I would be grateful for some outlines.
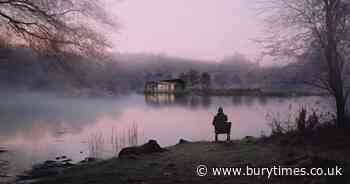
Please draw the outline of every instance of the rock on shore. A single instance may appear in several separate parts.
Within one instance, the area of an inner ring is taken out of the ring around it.
[[[127,158],[132,157],[136,155],[151,154],[149,153],[163,152],[167,150],[165,149],[160,147],[156,140],[149,140],[148,142],[140,146],[128,147],[121,150],[118,156],[120,158]]]

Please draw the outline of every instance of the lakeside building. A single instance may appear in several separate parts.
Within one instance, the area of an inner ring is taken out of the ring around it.
[[[144,92],[147,93],[180,93],[184,92],[186,88],[186,82],[180,79],[171,79],[169,80],[151,81],[146,82]]]

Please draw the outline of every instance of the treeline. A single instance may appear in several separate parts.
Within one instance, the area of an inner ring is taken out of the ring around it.
[[[119,93],[119,88],[118,90],[110,88],[108,78],[110,77],[108,73],[106,73],[106,67],[102,64],[93,60],[72,55],[63,57],[39,56],[31,50],[26,48],[0,48],[0,88],[2,92],[23,91],[36,91],[53,92],[61,94],[76,95],[80,95],[80,93],[87,93],[92,95],[95,93],[104,93],[107,91],[111,93]]]
[[[237,53],[218,62],[212,61],[213,62],[186,59],[182,58],[171,57],[164,55],[140,54],[123,54],[115,56],[118,67],[116,70],[128,71],[130,77],[137,79],[138,83],[144,83],[145,81],[160,80],[172,78],[180,78],[186,81],[190,88],[206,88],[219,89],[224,88],[228,89],[233,88],[242,88],[246,89],[259,88],[272,91],[279,90],[311,90],[303,81],[303,80],[311,76],[307,76],[309,70],[315,70],[314,63],[310,62],[302,61],[284,66],[263,67],[258,64],[251,61],[243,55]],[[143,84],[136,84],[133,86],[143,87]]]
[[[243,56],[238,54],[231,57],[228,57],[219,62],[211,61],[203,61],[172,57],[164,55],[140,54],[122,54],[115,57],[120,69],[124,71],[130,71],[130,74],[134,75],[142,81],[162,80],[172,78],[180,78],[186,81],[189,87],[207,87],[220,88],[239,87],[243,85],[249,85],[253,83],[253,80],[248,79],[252,73],[261,69],[259,65],[250,61]]]
[[[238,54],[226,58],[219,62],[194,60],[167,56],[165,55],[143,54],[117,54],[105,61],[100,61],[74,56],[56,57],[40,56],[36,54],[29,49],[23,48],[2,48],[0,51],[0,86],[3,91],[15,89],[18,90],[51,91],[79,95],[83,94],[102,95],[113,95],[123,93],[127,93],[131,91],[142,90],[146,81],[167,79],[172,78],[181,78],[188,82],[189,86],[195,88],[210,88],[214,89],[223,88],[258,88],[270,90],[291,89],[302,89],[306,86],[299,81],[305,78],[306,70],[313,69],[312,62],[301,62],[292,64],[282,67],[273,67],[265,68],[256,63],[250,61],[242,55]]]

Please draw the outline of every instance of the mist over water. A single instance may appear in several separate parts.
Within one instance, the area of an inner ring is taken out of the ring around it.
[[[311,107],[317,102],[322,110],[331,109],[324,97],[275,98],[263,97],[210,97],[161,95],[147,96],[134,94],[128,96],[101,98],[73,98],[29,93],[31,94],[2,95],[0,105],[0,146],[10,150],[9,154],[0,155],[10,161],[13,170],[21,170],[30,168],[33,164],[52,159],[63,155],[73,159],[73,161],[79,161],[90,155],[88,141],[90,136],[98,134],[103,137],[103,144],[102,157],[110,157],[115,155],[111,141],[112,134],[117,134],[121,137],[126,137],[131,126],[137,125],[138,137],[138,145],[150,139],[156,139],[163,146],[175,145],[181,138],[192,141],[213,140],[214,132],[212,125],[212,119],[216,112],[218,107],[222,106],[229,119],[233,124],[231,135],[233,139],[241,138],[245,136],[260,136],[263,132],[269,135],[269,130],[266,115],[272,112],[286,117],[303,104]]]
[[[346,0],[322,3],[269,0],[261,2],[256,0],[126,0],[79,0],[58,0],[47,3],[35,0],[22,1],[0,1],[0,17],[4,24],[0,37],[0,183],[33,183],[47,177],[48,181],[82,183],[111,181],[152,183],[156,182],[185,183],[196,181],[210,182],[231,179],[210,177],[212,166],[244,169],[243,165],[271,167],[278,162],[288,169],[296,167],[326,169],[332,164],[347,168],[347,149],[350,145],[346,131],[348,108],[346,97],[350,67],[344,64],[350,47],[345,34],[350,31],[350,23],[338,20],[350,20],[350,9]],[[349,180],[345,173],[345,177],[333,178],[328,175],[295,179],[289,173],[286,181],[281,174],[267,179],[271,182],[292,182],[315,183],[332,180]],[[244,183],[248,181],[267,181],[255,173],[256,177],[240,177],[232,178],[233,183]],[[171,150],[166,153],[145,158],[141,163],[137,156],[160,151],[159,146]],[[186,171],[195,170],[204,170],[208,177],[194,177]],[[224,145],[217,141],[217,132],[230,132],[230,135],[219,135],[219,140],[225,141]],[[127,147],[122,152],[127,158],[110,159],[118,156],[121,150]],[[168,148],[181,142],[190,143]],[[328,19],[333,15],[338,15],[339,19]],[[323,36],[334,42],[324,41]],[[266,141],[257,137],[269,137]],[[206,165],[195,167],[200,162]],[[70,172],[69,167],[79,172]]]

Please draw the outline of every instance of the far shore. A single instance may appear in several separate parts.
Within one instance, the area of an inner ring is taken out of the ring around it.
[[[125,96],[136,93],[142,95],[164,95],[187,96],[193,96],[216,97],[229,97],[240,96],[263,97],[292,97],[315,96],[330,96],[327,93],[319,91],[304,91],[282,90],[261,90],[258,88],[245,88],[213,89],[197,89],[189,90],[174,92],[161,92],[151,93],[145,92],[141,90],[120,92],[116,93],[111,91],[106,90],[96,89],[83,88],[81,89],[73,89],[64,91],[60,90],[9,90],[0,92],[2,95],[11,96],[15,94],[31,94],[52,95],[60,97],[77,98],[111,98],[121,96]]]
[[[196,89],[183,91],[173,92],[158,92],[154,93],[142,92],[142,94],[149,95],[167,95],[165,94],[172,95],[188,95],[209,96],[247,96],[268,97],[292,97],[313,96],[328,96],[330,95],[324,92],[307,91],[303,91],[283,90],[285,91],[277,90],[262,90],[258,88],[240,88],[238,89],[234,88],[230,88],[228,89]]]

